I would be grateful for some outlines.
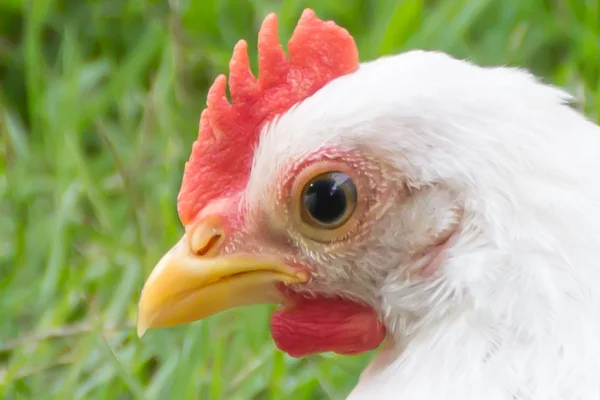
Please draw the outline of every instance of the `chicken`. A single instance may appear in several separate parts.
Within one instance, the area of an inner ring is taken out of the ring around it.
[[[178,198],[178,212],[186,231],[180,241],[160,260],[146,282],[140,298],[138,332],[195,321],[236,306],[265,303],[283,304],[273,315],[270,328],[277,347],[295,357],[322,352],[354,354],[380,348],[379,353],[363,373],[349,399],[600,400],[600,128],[569,106],[569,95],[538,80],[526,71],[505,67],[481,67],[439,52],[411,51],[359,64],[358,50],[349,32],[331,22],[320,21],[310,9],[304,11],[289,43],[289,58],[278,41],[276,15],[267,16],[260,30],[258,44],[260,71],[256,80],[249,67],[246,42],[240,41],[233,50],[229,80],[231,103],[226,99],[226,76],[219,76],[210,90]]]

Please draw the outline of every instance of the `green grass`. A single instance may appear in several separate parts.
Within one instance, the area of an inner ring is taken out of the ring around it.
[[[232,47],[239,38],[246,38],[253,48],[261,19],[272,10],[280,15],[281,37],[287,39],[303,7],[313,7],[321,18],[331,19],[348,28],[358,41],[362,61],[411,48],[440,49],[485,65],[508,64],[527,68],[576,94],[582,110],[594,121],[600,121],[600,0],[404,0],[231,1],[227,0],[147,1],[138,0],[0,0],[0,313],[0,399],[340,399],[349,392],[363,366],[372,355],[341,357],[328,354],[295,360],[275,350],[267,328],[271,307],[263,306],[234,310],[188,326],[152,331],[140,341],[135,334],[136,305],[141,286],[156,261],[183,232],[174,207],[184,164],[197,131],[197,124],[207,86],[218,73],[225,72]]]

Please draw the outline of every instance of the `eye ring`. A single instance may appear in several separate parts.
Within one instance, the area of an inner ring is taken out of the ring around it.
[[[365,206],[364,202],[361,198],[361,189],[356,171],[349,170],[347,165],[341,162],[327,161],[311,165],[300,171],[292,186],[290,194],[290,220],[296,231],[303,236],[316,242],[326,244],[341,241],[350,236],[358,228],[360,221],[360,216]]]

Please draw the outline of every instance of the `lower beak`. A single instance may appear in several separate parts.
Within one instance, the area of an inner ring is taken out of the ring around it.
[[[307,277],[305,273],[287,265],[275,257],[242,254],[212,257],[195,255],[191,252],[185,236],[160,260],[145,283],[140,299],[137,329],[140,338],[148,328],[157,328],[189,323],[238,306],[256,304],[281,303],[284,299],[275,284],[279,283],[297,283],[306,281]]]

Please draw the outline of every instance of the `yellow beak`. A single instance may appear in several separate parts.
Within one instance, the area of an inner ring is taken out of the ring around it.
[[[208,256],[206,251],[193,251],[194,243],[201,243],[200,250],[210,250],[215,243],[214,229],[205,229],[201,227],[193,232],[201,232],[200,237],[196,234],[193,240],[188,240],[186,235],[160,260],[146,281],[140,297],[137,330],[140,337],[150,328],[157,328],[189,323],[238,306],[255,304],[278,303],[284,300],[281,294],[276,287],[276,283],[282,282],[286,284],[304,282],[309,278],[305,273],[289,266],[276,257],[244,254],[221,256]]]

